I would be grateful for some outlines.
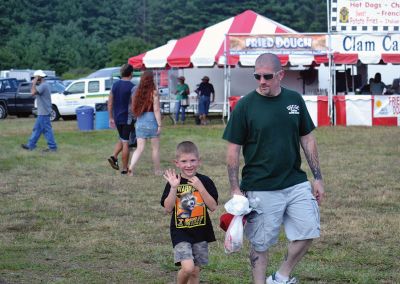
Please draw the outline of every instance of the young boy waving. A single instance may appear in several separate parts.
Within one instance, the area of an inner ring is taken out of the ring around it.
[[[170,228],[171,239],[174,249],[174,257],[175,265],[182,266],[178,272],[177,281],[178,284],[187,283],[199,283],[200,279],[200,267],[204,265],[208,264],[208,243],[215,241],[215,236],[209,215],[207,209],[213,211],[217,208],[218,196],[217,190],[213,182],[209,177],[197,173],[197,170],[200,165],[200,159],[198,150],[195,144],[189,141],[179,143],[176,149],[176,156],[175,165],[181,171],[178,175],[173,168],[166,170],[164,177],[168,182],[165,187],[161,200],[161,204],[167,213],[172,213]]]

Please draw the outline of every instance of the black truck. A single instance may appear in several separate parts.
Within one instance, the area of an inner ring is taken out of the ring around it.
[[[30,91],[31,87],[31,82],[20,82],[14,78],[0,78],[0,119],[3,119],[7,117],[7,115],[16,115],[19,117],[26,117],[32,114],[32,110],[34,106],[35,97],[32,96]]]

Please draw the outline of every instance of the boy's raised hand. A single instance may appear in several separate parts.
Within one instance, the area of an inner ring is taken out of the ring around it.
[[[175,170],[173,169],[167,169],[164,174],[163,176],[165,180],[167,180],[171,186],[171,187],[176,188],[178,186],[179,186],[181,180],[181,176],[176,174]]]
[[[203,191],[201,190],[205,189],[204,186],[200,180],[197,176],[195,176],[191,177],[188,181],[188,184],[192,185],[194,187],[199,191]]]

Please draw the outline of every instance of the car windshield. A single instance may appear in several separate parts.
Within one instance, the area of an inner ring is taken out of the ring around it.
[[[112,67],[110,68],[106,68],[98,70],[93,73],[89,74],[86,78],[91,78],[108,77],[119,77],[120,75],[120,67]]]
[[[64,92],[65,88],[65,86],[61,83],[57,81],[52,81],[54,82],[49,81],[51,82],[48,82],[50,86],[51,90],[51,93],[60,93]]]

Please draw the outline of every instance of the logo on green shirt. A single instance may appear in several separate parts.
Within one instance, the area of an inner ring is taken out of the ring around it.
[[[289,114],[299,114],[299,106],[297,105],[291,105],[287,106],[287,108],[289,112]]]

